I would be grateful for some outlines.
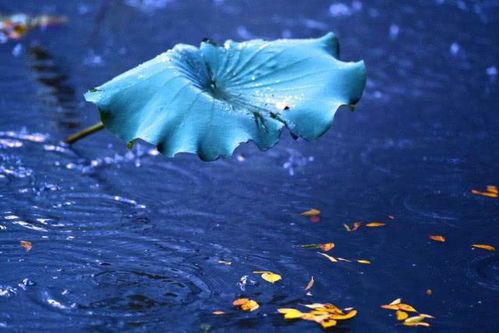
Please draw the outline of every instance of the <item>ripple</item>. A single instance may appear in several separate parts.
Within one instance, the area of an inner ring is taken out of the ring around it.
[[[470,263],[468,268],[467,275],[470,280],[476,283],[485,288],[497,291],[499,288],[499,256],[495,255],[489,255],[489,256],[477,258]]]
[[[401,176],[425,173],[435,181],[448,181],[452,178],[457,178],[465,173],[470,167],[467,162],[456,154],[456,156],[449,156],[450,151],[448,147],[438,142],[426,141],[421,140],[417,143],[411,140],[406,140],[392,141],[391,140],[381,143],[368,145],[361,154],[361,161],[364,165],[392,176]]]
[[[480,199],[461,188],[456,189],[448,188],[437,190],[431,185],[421,186],[417,191],[406,193],[398,193],[392,197],[391,203],[395,210],[400,210],[401,207],[413,215],[426,219],[426,223],[439,223],[443,222],[452,226],[463,225],[473,222],[475,228],[482,223],[487,224],[498,219],[496,212],[497,206],[490,202]],[[404,211],[398,215],[406,215]]]

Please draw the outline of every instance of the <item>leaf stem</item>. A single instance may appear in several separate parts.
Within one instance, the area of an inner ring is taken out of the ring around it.
[[[83,138],[100,130],[104,128],[104,123],[100,122],[96,124],[86,128],[64,139],[63,141],[68,144],[71,144]]]

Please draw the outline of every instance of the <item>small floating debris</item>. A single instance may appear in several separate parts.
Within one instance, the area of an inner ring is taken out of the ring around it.
[[[486,188],[486,191],[481,191],[473,189],[471,191],[472,194],[484,196],[492,198],[498,198],[499,196],[499,190],[496,186],[492,185],[488,185]]]
[[[67,23],[68,19],[65,17],[42,15],[31,16],[26,14],[19,13],[7,16],[0,14],[0,43],[4,43],[10,39],[16,40],[22,38],[30,31],[37,28],[45,28],[49,26],[57,25]]]

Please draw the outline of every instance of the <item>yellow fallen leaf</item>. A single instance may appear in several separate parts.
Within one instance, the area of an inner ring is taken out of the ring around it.
[[[32,243],[28,241],[20,241],[20,245],[24,248],[26,252],[29,252],[32,248]]]
[[[391,310],[399,310],[399,309],[398,305],[381,305],[381,308]]]
[[[409,315],[407,314],[409,313],[399,310],[397,310],[396,313],[396,318],[399,322],[400,321],[407,319]]]
[[[420,326],[429,327],[432,326],[428,323],[426,322],[414,322],[416,323],[409,322],[405,322],[404,320],[403,325],[406,326]]]
[[[247,298],[240,298],[233,301],[233,303],[234,306],[239,306],[248,302],[249,301],[251,300]]]
[[[489,251],[496,251],[496,248],[493,246],[486,244],[473,244],[472,247],[477,248],[483,249]]]
[[[332,314],[337,314],[344,315],[345,313],[335,305],[329,303],[325,304],[319,303],[313,303],[311,304],[307,304],[303,305],[305,306],[319,312],[324,313],[324,312]]]
[[[354,309],[345,314],[333,314],[331,317],[332,319],[337,320],[346,320],[352,318],[357,315],[358,311]]]
[[[371,261],[367,260],[360,259],[356,261],[359,263],[364,264],[371,264]]]
[[[386,225],[386,223],[380,222],[372,222],[365,224],[365,226],[370,227],[381,227]]]
[[[330,250],[335,247],[335,244],[333,243],[325,243],[320,245],[320,249],[325,252],[329,251]]]
[[[221,260],[217,262],[220,264],[228,265],[232,265],[232,262],[228,261],[225,261]]]
[[[284,314],[284,318],[287,319],[297,319],[302,317],[303,315],[304,314],[300,311],[292,308],[281,308],[277,310],[279,313]]]
[[[314,279],[313,275],[310,280],[306,286],[305,289],[306,291],[311,289],[313,286],[315,282]]]
[[[432,240],[440,242],[445,242],[446,240],[444,236],[440,235],[429,235],[429,238]]]
[[[400,304],[402,300],[401,298],[398,298],[396,299],[390,303],[389,304],[389,305],[393,305]]]
[[[212,314],[217,315],[222,315],[226,313],[223,311],[213,311]]]
[[[331,261],[332,262],[338,262],[338,260],[336,258],[329,255],[325,253],[317,252],[319,254],[325,257]]]
[[[489,192],[499,194],[499,190],[496,186],[490,185],[489,184],[486,188],[488,193]]]
[[[241,309],[245,311],[253,311],[259,308],[259,305],[256,301],[252,300],[248,301],[248,302],[241,305]]]
[[[472,194],[484,196],[492,198],[498,198],[499,196],[499,191],[497,187],[492,185],[488,185],[486,189],[486,191],[472,190],[471,191]]]
[[[397,305],[399,310],[401,310],[409,312],[417,312],[417,310],[413,307],[410,305],[402,303],[398,304]]]
[[[262,279],[263,279],[271,283],[274,283],[282,279],[281,275],[268,271],[254,271],[253,273],[257,274],[261,274]]]
[[[428,317],[419,315],[417,316],[415,316],[405,319],[404,323],[415,323],[423,321],[423,320]]]
[[[312,209],[305,211],[300,214],[303,216],[316,216],[321,214],[320,210],[312,208]]]
[[[324,328],[334,327],[337,323],[337,321],[332,319],[328,320],[324,320],[320,322],[321,326]]]
[[[417,312],[415,308],[414,308],[410,305],[402,303],[401,304],[402,299],[400,297],[389,304],[385,305],[382,305],[381,308],[392,310],[402,310],[408,312]]]
[[[426,318],[429,318],[434,319],[435,317],[431,315],[427,314],[420,313],[419,316]]]
[[[236,299],[233,303],[234,306],[240,306],[241,309],[245,311],[253,311],[259,308],[259,304],[255,301],[247,298],[239,298],[241,299]]]

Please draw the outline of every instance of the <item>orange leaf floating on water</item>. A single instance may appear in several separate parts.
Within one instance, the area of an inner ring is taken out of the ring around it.
[[[445,242],[446,240],[446,238],[444,236],[440,235],[429,235],[429,238],[432,240],[440,242]]]
[[[24,248],[26,252],[29,252],[32,248],[32,243],[28,241],[20,241],[20,245]]]
[[[305,288],[306,291],[311,289],[313,286],[315,282],[314,279],[313,275],[310,280],[307,284]]]
[[[490,185],[489,185],[486,187],[487,191],[487,192],[499,194],[499,190],[496,186]]]
[[[367,227],[381,227],[386,225],[386,223],[380,222],[371,222],[364,225]]]
[[[319,254],[325,257],[332,262],[338,262],[338,260],[336,258],[325,253],[317,252]]]
[[[333,243],[325,243],[320,245],[320,249],[325,252],[329,251],[330,250],[335,247],[335,244]]]
[[[472,247],[477,248],[478,248],[493,252],[494,251],[496,251],[496,248],[493,246],[486,244],[473,244]]]
[[[362,259],[360,259],[356,261],[359,263],[364,264],[371,264],[371,261]]]
[[[312,208],[312,209],[305,211],[300,214],[303,216],[315,216],[320,215],[321,211],[317,209]]]
[[[399,322],[400,321],[407,319],[409,317],[408,313],[400,310],[397,310],[396,313],[396,318]]]
[[[233,303],[234,306],[239,306],[242,310],[247,311],[253,311],[259,308],[259,304],[255,301],[247,298],[239,298],[241,299],[236,299]]]
[[[278,274],[268,271],[253,271],[253,273],[257,274],[261,274],[262,279],[263,279],[271,283],[274,283],[282,279],[282,277]]]
[[[212,314],[217,315],[222,315],[226,313],[223,311],[213,311]]]
[[[489,184],[486,188],[486,191],[472,190],[471,191],[472,194],[484,196],[492,198],[498,198],[499,196],[499,190],[496,186],[490,185]]]
[[[225,261],[221,260],[217,262],[220,264],[228,265],[232,265],[232,262],[228,261]]]

